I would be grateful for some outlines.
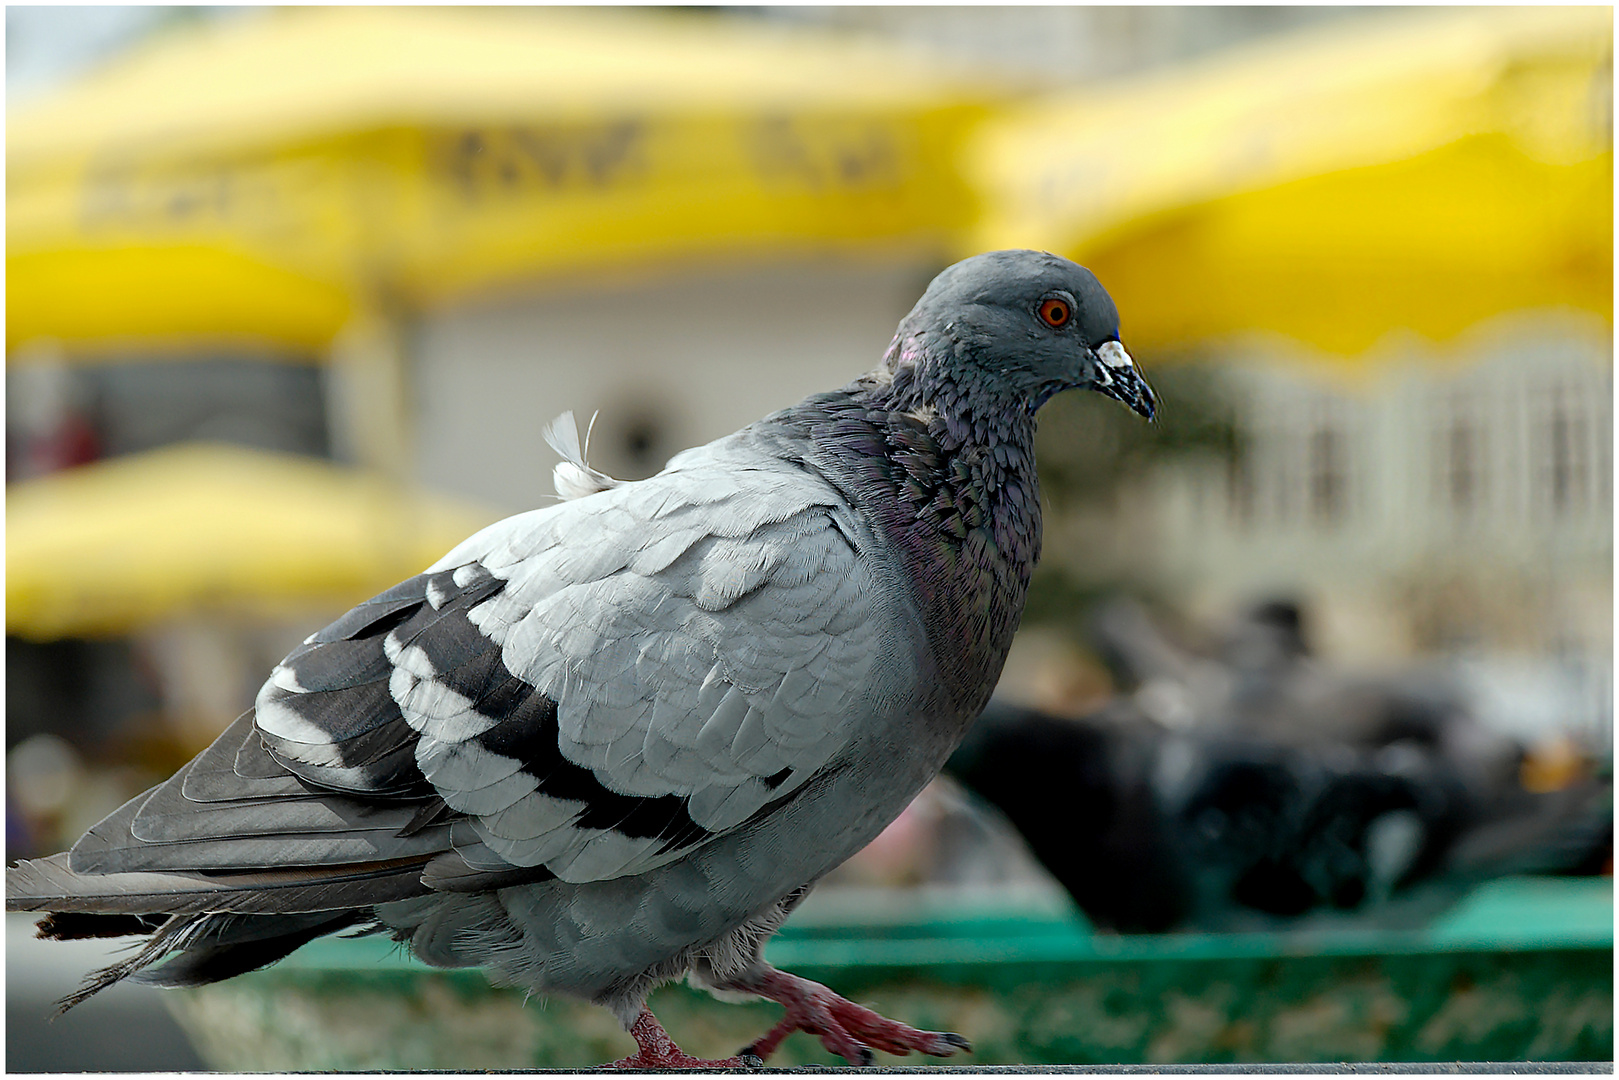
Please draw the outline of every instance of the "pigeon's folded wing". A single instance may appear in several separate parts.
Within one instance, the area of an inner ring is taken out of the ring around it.
[[[847,743],[860,718],[859,695],[880,657],[874,588],[858,550],[858,530],[833,489],[802,470],[724,467],[699,460],[680,470],[501,522],[466,542],[426,572],[357,607],[287,656],[261,691],[252,714],[173,779],[100,826],[75,852],[75,870],[232,869],[432,860],[425,877],[434,888],[469,888],[549,876],[582,882],[636,873],[669,861],[792,796]]]

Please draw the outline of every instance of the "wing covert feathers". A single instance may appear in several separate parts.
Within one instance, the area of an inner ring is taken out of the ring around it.
[[[739,468],[716,451],[684,454],[681,467],[634,485],[605,481],[589,496],[503,521],[468,540],[432,568],[359,605],[308,639],[276,667],[251,709],[175,776],[119,808],[64,854],[20,863],[7,871],[8,908],[51,912],[41,931],[67,937],[148,931],[153,938],[139,954],[97,975],[75,999],[180,951],[180,956],[142,976],[168,986],[210,981],[274,961],[312,937],[368,922],[376,905],[441,893],[468,893],[546,881],[593,882],[639,873],[669,862],[789,800],[846,746],[865,716],[860,698],[881,652],[872,579],[851,537],[859,534],[836,492],[820,478],[790,466]],[[576,472],[597,484],[579,452]]]
[[[694,462],[686,469],[509,519],[470,539],[438,564],[310,638],[278,667],[255,703],[265,751],[305,783],[328,789],[418,799],[431,793],[470,824],[470,836],[502,864],[488,872],[540,866],[568,881],[598,880],[649,870],[739,825],[768,803],[794,791],[848,742],[856,695],[877,653],[870,580],[838,521],[837,493],[799,470],[740,472]]]

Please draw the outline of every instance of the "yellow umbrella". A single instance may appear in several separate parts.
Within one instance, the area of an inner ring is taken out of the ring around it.
[[[509,279],[684,257],[854,243],[943,247],[971,215],[971,200],[953,165],[966,123],[980,115],[986,89],[884,50],[655,12],[367,7],[279,9],[172,34],[59,95],[7,116],[8,343],[48,336],[74,345],[128,336],[247,337],[314,347],[328,342],[358,305],[424,305]]]
[[[6,633],[39,640],[118,633],[144,623],[196,612],[225,612],[259,616],[304,615],[311,609],[340,610],[424,569],[466,536],[499,517],[495,512],[400,487],[375,476],[309,458],[198,442],[110,460],[7,486],[6,503]]]
[[[1251,330],[1281,333],[1338,355],[1359,355],[1394,327],[1445,339],[1500,311],[1567,306],[1612,317],[1611,7],[1442,9],[1368,17],[1266,42],[1194,65],[1040,102],[986,128],[970,153],[989,211],[975,235],[975,247],[1030,246],[1062,251],[1094,269],[1116,298],[1134,347],[1176,346]]]

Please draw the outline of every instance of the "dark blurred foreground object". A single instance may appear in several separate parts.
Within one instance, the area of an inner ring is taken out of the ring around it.
[[[1291,747],[1264,738],[1172,733],[1123,704],[1081,721],[993,701],[946,769],[1007,816],[1043,863],[1098,926],[1126,932],[1155,932],[1184,927],[1212,930],[1258,929],[1324,911],[1354,911],[1378,926],[1410,926],[1422,922],[1482,880],[1513,873],[1566,871],[1583,867],[1611,846],[1611,789],[1593,780],[1558,792],[1533,793],[1510,787],[1480,787],[1442,759],[1397,749],[1373,753],[1337,744]]]
[[[1479,723],[1459,689],[1430,671],[1358,677],[1335,670],[1312,657],[1306,614],[1298,603],[1278,600],[1256,605],[1226,627],[1207,656],[1172,642],[1137,604],[1121,601],[1104,606],[1091,623],[1093,643],[1126,694],[1084,720],[1070,720],[994,701],[950,763],[949,771],[1010,818],[1038,857],[1098,925],[1127,932],[1250,928],[1342,911],[1384,926],[1414,926],[1482,880],[1513,873],[1598,871],[1612,862],[1611,782],[1571,773],[1559,790],[1525,790],[1525,748]]]

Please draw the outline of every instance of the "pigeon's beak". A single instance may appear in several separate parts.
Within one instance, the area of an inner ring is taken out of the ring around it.
[[[1151,389],[1140,375],[1132,360],[1119,341],[1111,339],[1094,351],[1099,362],[1099,378],[1093,389],[1119,401],[1149,421],[1155,417],[1156,399]]]

